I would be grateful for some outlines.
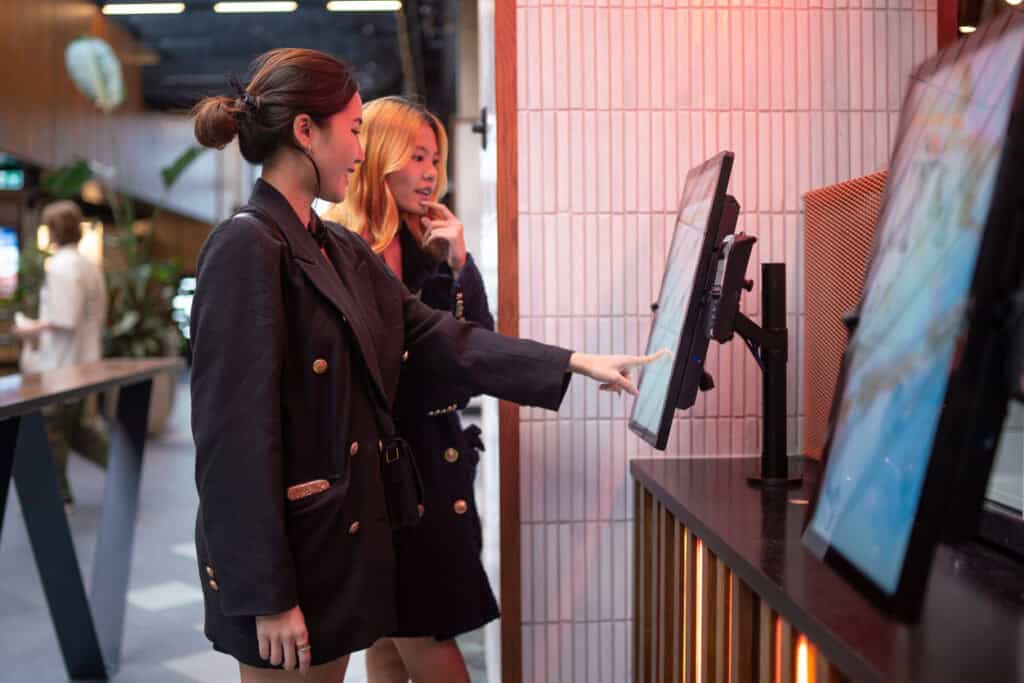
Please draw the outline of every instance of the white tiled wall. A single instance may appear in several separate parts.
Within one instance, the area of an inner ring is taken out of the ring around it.
[[[737,153],[730,191],[742,205],[740,228],[758,237],[749,275],[759,280],[760,261],[786,261],[791,352],[788,393],[790,447],[795,453],[801,428],[802,248],[801,195],[803,191],[885,168],[907,75],[913,65],[936,49],[936,0],[615,1],[556,2],[520,0],[517,10],[521,334],[585,351],[642,353],[650,323],[649,304],[656,299],[677,201],[687,169],[725,148]],[[655,454],[626,428],[631,400],[597,393],[595,384],[575,380],[559,414],[527,409],[521,412],[523,663],[525,681],[625,681],[630,679],[632,499],[627,459]],[[760,377],[744,346],[712,347],[708,365],[718,387],[677,418],[666,455],[756,453],[759,445]],[[746,312],[757,318],[760,290],[745,296]]]

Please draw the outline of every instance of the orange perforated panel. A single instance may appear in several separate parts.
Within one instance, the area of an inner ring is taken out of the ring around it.
[[[827,434],[829,413],[847,335],[841,316],[858,304],[882,198],[887,172],[881,172],[808,192],[804,195],[805,229],[805,342],[804,350],[805,412],[804,449],[811,457],[820,457]]]

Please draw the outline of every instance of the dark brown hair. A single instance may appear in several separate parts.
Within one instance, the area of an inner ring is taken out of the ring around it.
[[[78,243],[82,238],[81,224],[84,219],[82,212],[76,203],[70,200],[60,200],[47,205],[42,211],[41,222],[49,228],[50,241],[60,246]]]
[[[194,107],[192,114],[195,119],[195,135],[200,145],[221,149],[239,135],[242,156],[252,164],[261,164],[283,145],[295,145],[292,128],[295,117],[304,113],[309,115],[317,125],[323,125],[327,119],[345,108],[358,89],[350,68],[342,61],[325,53],[309,49],[283,48],[266,52],[255,59],[251,66],[252,79],[244,86],[235,79],[232,84],[236,91],[237,97],[219,96],[205,98]]]

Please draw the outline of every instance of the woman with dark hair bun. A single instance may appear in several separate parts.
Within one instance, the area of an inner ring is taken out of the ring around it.
[[[199,507],[196,529],[198,568],[205,596],[205,632],[215,648],[238,659],[243,683],[308,680],[336,683],[343,679],[349,653],[366,648],[396,628],[396,573],[392,531],[415,524],[423,513],[421,485],[409,450],[395,432],[392,411],[400,374],[431,390],[422,405],[448,400],[447,392],[485,393],[522,404],[557,410],[573,372],[588,375],[608,390],[636,393],[629,371],[650,358],[588,355],[492,333],[424,305],[403,286],[358,234],[320,220],[310,207],[316,197],[336,203],[344,199],[349,176],[361,162],[362,102],[348,67],[331,56],[311,50],[280,49],[257,58],[248,84],[235,83],[236,96],[207,98],[194,109],[196,139],[205,146],[221,148],[238,136],[243,157],[264,167],[247,204],[212,231],[201,252],[192,315],[192,415]]]

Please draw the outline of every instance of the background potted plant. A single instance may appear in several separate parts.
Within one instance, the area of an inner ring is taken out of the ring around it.
[[[95,196],[97,185],[113,220],[104,230],[104,268],[108,290],[108,323],[104,332],[104,355],[108,357],[127,357],[138,358],[180,355],[185,340],[172,317],[172,304],[181,274],[181,265],[173,260],[152,260],[152,234],[162,211],[158,205],[146,222],[137,220],[136,201],[116,190],[116,169],[93,162],[78,160],[47,174],[42,186],[52,198],[81,198],[84,188],[91,186]],[[108,44],[98,38],[82,37],[71,42],[66,51],[66,69],[78,89],[105,115],[110,115],[125,99],[120,63]],[[155,378],[150,410],[149,433],[161,432],[172,407],[176,377],[169,374]],[[39,250],[25,250],[19,274],[19,306],[31,307],[43,279]],[[164,199],[179,178],[202,152],[201,148],[191,146],[160,171]],[[116,143],[111,132],[111,147],[116,151]]]
[[[182,270],[178,262],[171,260],[153,260],[152,255],[152,230],[159,223],[160,210],[157,206],[147,223],[136,219],[135,201],[114,191],[94,165],[84,161],[77,161],[48,175],[43,182],[47,194],[55,198],[78,198],[87,182],[97,180],[103,187],[103,194],[111,208],[114,222],[104,233],[104,268],[108,292],[108,322],[104,332],[104,356],[109,357],[126,357],[137,358],[181,355],[184,341],[177,323],[172,319],[172,300],[176,293]],[[154,380],[149,429],[151,435],[161,431],[172,408],[176,377],[165,374]],[[169,192],[179,177],[202,151],[191,147],[160,172],[164,193]],[[28,270],[37,271],[36,258],[22,260]],[[42,280],[29,275],[27,281]]]

